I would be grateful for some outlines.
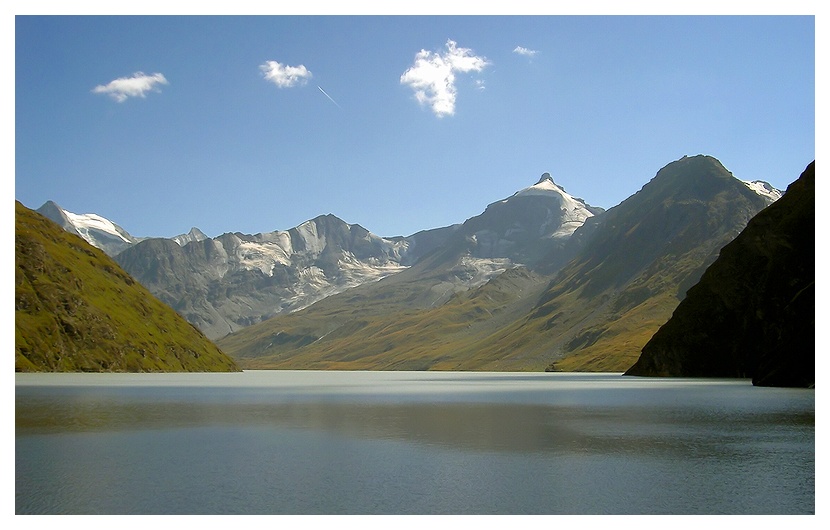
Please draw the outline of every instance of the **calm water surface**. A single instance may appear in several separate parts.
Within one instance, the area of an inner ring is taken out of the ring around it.
[[[747,380],[642,379],[616,374],[251,371],[233,374],[16,374],[16,514],[773,514],[815,514],[815,395],[813,390],[756,388]]]

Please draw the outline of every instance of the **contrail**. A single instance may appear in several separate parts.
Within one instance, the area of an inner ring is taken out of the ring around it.
[[[339,108],[342,108],[335,100],[318,85],[317,84],[317,88],[331,101]]]

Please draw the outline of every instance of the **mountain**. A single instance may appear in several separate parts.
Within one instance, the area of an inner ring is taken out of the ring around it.
[[[549,174],[544,174],[537,183],[487,207],[482,214],[461,224],[419,232],[408,237],[382,238],[357,225],[349,224],[330,214],[318,217],[289,230],[250,235],[235,233],[208,239],[193,236],[189,242],[154,239],[141,241],[115,257],[123,268],[213,340],[274,316],[299,310],[334,294],[405,271],[425,257],[426,262],[399,280],[404,285],[413,276],[433,283],[417,295],[427,304],[443,302],[454,293],[480,285],[516,264],[532,263],[564,246],[570,235],[587,218],[601,211],[571,196],[553,182]]]
[[[134,237],[121,227],[103,216],[94,213],[76,214],[65,210],[52,201],[48,201],[35,211],[56,223],[70,233],[80,236],[90,244],[102,250],[108,255],[113,257],[148,237]],[[180,245],[193,241],[200,241],[209,238],[195,226],[186,234],[175,236],[170,239]]]
[[[168,239],[147,239],[120,253],[116,258],[119,264],[158,297],[172,307],[211,338],[217,338],[280,313],[300,309],[322,298],[368,281],[374,281],[403,269],[410,242],[400,239],[383,239],[355,224],[348,224],[333,215],[323,215],[289,230],[255,234],[227,233],[215,238],[194,239],[183,245]]]
[[[471,255],[480,258],[509,258],[512,262],[535,266],[543,257],[563,251],[571,235],[589,219],[604,210],[586,204],[583,200],[572,196],[554,182],[549,173],[544,173],[535,185],[521,190],[510,197],[488,205],[483,213],[466,221],[459,232],[473,244],[468,247]]]
[[[562,369],[573,370],[623,371],[633,364],[643,345],[666,319],[724,245],[738,234],[750,219],[773,200],[731,175],[715,158],[705,156],[684,157],[666,166],[638,193],[605,213],[571,197],[544,175],[538,184],[490,206],[479,216],[467,220],[407,270],[371,285],[364,285],[320,301],[302,311],[276,317],[221,339],[219,344],[247,368],[281,368],[516,370]]]
[[[665,166],[638,192],[607,212],[600,224],[586,227],[588,241],[578,256],[561,271],[540,299],[522,331],[545,331],[550,338],[537,346],[553,354],[552,370],[624,371],[634,363],[643,345],[669,316],[688,290],[716,258],[721,248],[735,237],[755,214],[770,204],[773,198],[736,179],[716,158],[700,155],[681,159]]]
[[[183,246],[191,242],[196,242],[203,241],[209,238],[209,237],[196,227],[194,227],[186,234],[175,236],[171,239],[180,246]]]
[[[113,256],[136,243],[137,239],[132,236],[122,228],[111,221],[96,214],[76,214],[63,209],[52,201],[48,201],[35,211],[56,223],[68,232],[80,236],[92,245],[102,250],[108,255]]]
[[[752,377],[754,385],[812,387],[815,382],[815,162],[811,162],[795,183],[790,185],[782,198],[756,215],[738,237],[722,249],[718,258],[691,289],[670,318],[645,345],[637,362],[627,371],[626,375],[700,377]]]
[[[15,371],[237,371],[237,365],[196,329],[131,278],[106,254],[39,214],[15,202]]]

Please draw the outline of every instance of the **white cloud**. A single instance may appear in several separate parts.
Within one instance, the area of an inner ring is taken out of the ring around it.
[[[142,72],[135,72],[132,77],[125,77],[116,79],[105,85],[98,85],[91,92],[98,94],[104,94],[108,95],[120,103],[131,97],[145,97],[145,93],[149,91],[161,92],[157,85],[165,85],[169,83],[161,73],[155,73],[151,75],[147,75]]]
[[[457,91],[455,84],[455,72],[465,73],[470,72],[480,72],[490,63],[486,58],[477,56],[469,48],[458,48],[456,42],[448,39],[445,52],[434,52],[423,50],[416,54],[414,64],[404,72],[400,79],[400,83],[408,85],[414,90],[416,99],[420,104],[430,106],[434,114],[439,117],[454,114]]]
[[[276,61],[267,61],[259,67],[264,77],[268,81],[273,82],[278,88],[288,88],[306,84],[309,79],[312,78],[312,73],[304,65],[294,66],[284,65]]]
[[[524,55],[530,57],[532,57],[538,53],[538,52],[539,51],[530,49],[520,46],[518,46],[512,51],[520,55]]]

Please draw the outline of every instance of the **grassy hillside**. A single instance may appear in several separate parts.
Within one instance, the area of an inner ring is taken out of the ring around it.
[[[262,368],[421,370],[429,369],[462,370],[484,369],[494,359],[458,355],[459,345],[475,343],[485,338],[499,322],[510,322],[530,309],[529,300],[533,300],[547,282],[524,268],[516,268],[508,271],[478,288],[453,294],[448,301],[431,306],[423,304],[425,294],[420,283],[399,282],[391,287],[379,285],[391,278],[370,286],[362,286],[322,301],[303,311],[274,318],[219,340],[221,347],[232,354],[244,368]],[[537,370],[544,364],[537,363],[523,366],[511,364],[492,369],[511,370]]]
[[[50,220],[16,202],[15,209],[15,371],[110,371],[133,372],[188,371],[235,371],[239,368],[233,361],[174,311],[156,299],[101,251],[88,244],[79,237],[66,232]]]

